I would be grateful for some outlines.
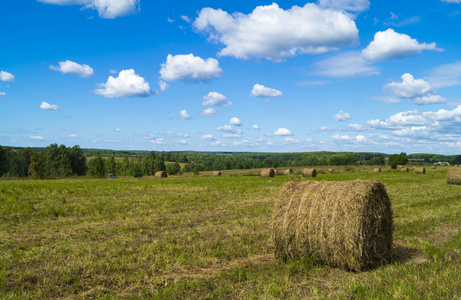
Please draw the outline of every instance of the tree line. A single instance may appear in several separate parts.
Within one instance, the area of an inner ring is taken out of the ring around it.
[[[435,154],[413,154],[408,156],[404,153],[389,155],[383,153],[363,152],[356,153],[350,152],[327,152],[281,153],[203,152],[188,151],[182,152],[130,151],[100,150],[96,149],[83,149],[78,146],[68,147],[63,145],[52,144],[45,148],[19,148],[0,146],[0,177],[18,177],[55,178],[86,175],[98,177],[104,177],[110,174],[121,176],[132,176],[137,177],[153,175],[158,171],[166,171],[170,174],[176,174],[184,172],[192,172],[196,174],[203,171],[262,168],[341,165],[382,165],[389,164],[394,168],[398,165],[408,164],[409,159],[418,159],[427,163],[446,161],[452,164],[461,164],[461,155],[455,155],[447,156]]]

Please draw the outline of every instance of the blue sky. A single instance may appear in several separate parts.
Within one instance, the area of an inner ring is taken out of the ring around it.
[[[458,0],[403,1],[336,0],[302,1],[267,1],[67,0],[17,0],[0,2],[0,146],[47,146],[52,143],[91,148],[173,151],[191,150],[208,151],[302,152],[307,151],[361,151],[457,154],[461,152],[461,6]]]

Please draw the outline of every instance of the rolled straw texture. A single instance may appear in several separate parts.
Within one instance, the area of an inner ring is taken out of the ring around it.
[[[452,167],[454,168],[449,168],[447,174],[447,183],[450,184],[461,185],[461,169],[456,167]]]
[[[312,168],[306,168],[302,170],[302,176],[305,177],[316,177],[317,173],[316,169]]]
[[[284,173],[285,174],[287,175],[295,173],[293,171],[293,169],[287,169],[289,170],[285,170]]]
[[[381,168],[375,168],[373,171],[373,172],[378,173],[382,172],[381,171]]]
[[[155,177],[168,177],[167,172],[165,171],[159,171],[155,173]]]
[[[214,176],[220,176],[223,174],[219,171],[215,171],[211,174]]]
[[[275,204],[272,223],[272,239],[275,245],[275,257],[285,259],[302,258],[308,256],[314,257],[317,261],[332,266],[357,271],[369,269],[379,265],[386,261],[389,257],[392,244],[393,222],[391,203],[384,186],[381,182],[376,180],[362,181],[316,181],[294,180],[284,185],[280,192]]]
[[[425,168],[423,167],[421,168],[415,168],[415,170],[414,168],[415,174],[425,174],[426,172]]]
[[[265,169],[261,171],[260,174],[261,177],[275,177],[275,171],[272,169]]]

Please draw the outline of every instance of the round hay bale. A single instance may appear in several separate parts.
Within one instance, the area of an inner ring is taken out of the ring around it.
[[[276,175],[278,174],[278,170],[276,168],[274,171]]]
[[[414,170],[416,175],[417,174],[425,174],[426,172],[425,168],[423,167],[419,168],[415,168]]]
[[[166,171],[159,171],[155,173],[155,177],[161,177],[159,178],[168,177],[168,175]]]
[[[327,172],[331,172],[335,171],[331,168],[327,170],[329,171]]]
[[[382,172],[381,168],[375,168],[373,171],[373,172],[378,173]]]
[[[215,171],[211,174],[214,176],[220,176],[223,174],[219,171]]]
[[[275,171],[272,169],[265,169],[261,171],[260,174],[261,177],[275,177]]]
[[[401,172],[409,172],[409,168],[401,168]]]
[[[289,175],[294,173],[293,169],[287,169],[289,170],[285,170],[284,173],[284,174]]]
[[[436,169],[436,166],[432,166],[431,169]]]
[[[401,169],[403,168],[403,165],[398,165],[398,168]]]
[[[454,168],[449,168],[447,174],[447,183],[450,184],[461,185],[461,169],[456,167]]]
[[[317,172],[315,168],[304,168],[302,171],[302,176],[305,177],[315,177],[317,176]]]
[[[272,239],[275,245],[275,257],[285,259],[302,258],[310,255],[319,262],[332,266],[357,271],[369,269],[386,262],[389,257],[392,244],[393,222],[391,203],[384,186],[379,180],[360,181],[316,181],[292,180],[283,186],[275,203],[272,224]]]

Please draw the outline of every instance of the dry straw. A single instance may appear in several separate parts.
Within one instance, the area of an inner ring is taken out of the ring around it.
[[[423,167],[419,168],[415,168],[414,170],[416,175],[417,174],[425,174],[426,172],[425,168]]]
[[[302,170],[302,176],[305,177],[315,177],[317,176],[317,172],[316,169],[312,168],[306,168]]]
[[[275,256],[284,260],[311,256],[318,261],[328,265],[356,271],[372,268],[386,262],[389,257],[392,244],[393,222],[391,204],[383,184],[378,180],[360,181],[316,181],[292,180],[283,186],[276,201],[272,224],[272,239],[275,245]]]
[[[382,168],[375,168],[373,171],[373,172],[378,173],[382,172],[381,169]]]
[[[409,168],[405,167],[407,168],[401,168],[401,172],[409,172]]]
[[[159,171],[155,173],[155,177],[162,177],[160,178],[164,177],[168,177],[167,172],[165,171]]]
[[[289,175],[294,173],[293,169],[288,169],[284,171],[284,174]]]
[[[452,168],[450,168],[448,169],[447,178],[447,183],[450,184],[461,185],[461,169],[456,167]]]
[[[327,170],[329,171],[327,172],[331,172],[335,171],[331,168]]]
[[[436,169],[436,166],[432,166],[431,169]]]
[[[223,174],[219,171],[215,171],[211,174],[214,176],[220,176]]]
[[[275,171],[272,169],[264,169],[260,172],[260,176],[263,177],[275,177]]]

